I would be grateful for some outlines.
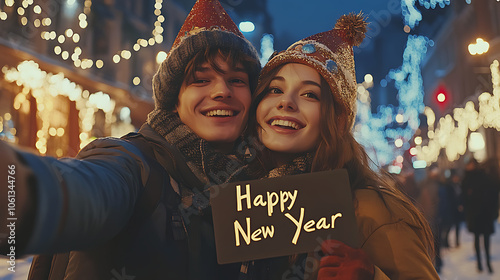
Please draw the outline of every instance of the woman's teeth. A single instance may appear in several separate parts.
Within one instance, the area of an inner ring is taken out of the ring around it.
[[[296,130],[300,129],[300,126],[296,123],[291,121],[285,120],[274,120],[271,122],[271,126],[277,126],[288,127],[292,128]]]

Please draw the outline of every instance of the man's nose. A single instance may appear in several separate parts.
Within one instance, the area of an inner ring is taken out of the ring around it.
[[[233,93],[231,87],[224,81],[216,81],[213,88],[212,89],[211,98],[214,99],[222,99],[231,98]]]

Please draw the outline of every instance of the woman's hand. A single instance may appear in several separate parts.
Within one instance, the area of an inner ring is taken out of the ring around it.
[[[353,248],[337,240],[326,240],[322,245],[322,250],[325,256],[321,258],[317,280],[349,279],[357,279],[370,280],[374,278],[374,266],[369,259],[366,253],[362,250]]]

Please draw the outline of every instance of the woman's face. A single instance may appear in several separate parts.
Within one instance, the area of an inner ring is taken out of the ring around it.
[[[259,137],[263,144],[269,149],[275,152],[288,153],[299,153],[313,150],[317,146],[320,135],[320,113],[321,79],[319,74],[315,69],[305,65],[296,63],[291,63],[283,66],[272,80],[269,86],[268,91],[257,107],[256,116],[259,127],[257,128]]]

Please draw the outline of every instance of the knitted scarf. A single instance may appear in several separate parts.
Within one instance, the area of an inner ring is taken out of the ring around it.
[[[181,121],[177,113],[169,112],[154,109],[148,116],[148,124],[158,133],[165,138],[168,142],[177,147],[184,156],[187,164],[200,181],[206,185],[217,184],[221,184],[240,179],[240,180],[247,179],[244,171],[246,166],[236,155],[226,155],[215,150],[206,140],[202,139]]]
[[[311,169],[312,155],[309,153],[299,155],[288,163],[273,169],[267,174],[263,174],[254,170],[249,170],[248,166],[243,159],[243,155],[238,154],[228,155],[223,154],[213,149],[206,140],[202,139],[197,135],[186,125],[181,121],[177,113],[169,112],[162,110],[154,110],[148,116],[148,123],[152,128],[166,139],[170,143],[178,148],[184,156],[187,164],[195,175],[206,185],[227,183],[242,180],[256,179],[264,177],[277,177],[310,172]]]

